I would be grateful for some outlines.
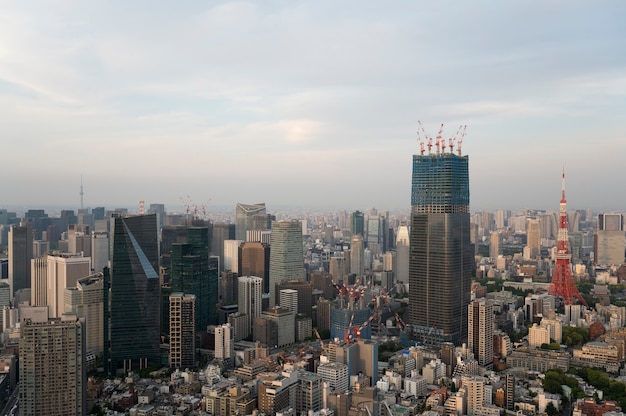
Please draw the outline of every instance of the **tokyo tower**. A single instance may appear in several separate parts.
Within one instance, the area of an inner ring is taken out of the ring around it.
[[[562,197],[560,202],[559,225],[557,243],[556,262],[549,291],[551,295],[560,297],[566,305],[571,305],[576,297],[583,305],[588,306],[583,297],[580,293],[575,285],[572,273],[571,262],[570,264],[571,255],[569,251],[567,221],[567,213],[565,193],[565,176],[563,170],[562,177]]]

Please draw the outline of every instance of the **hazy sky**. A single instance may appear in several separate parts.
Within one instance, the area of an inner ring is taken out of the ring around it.
[[[267,203],[268,208],[279,205],[389,209],[410,207],[411,154],[418,153],[418,119],[433,137],[444,122],[444,137],[451,137],[460,125],[468,125],[462,151],[470,156],[471,209],[559,208],[561,167],[565,164],[569,207],[625,210],[626,102],[626,3],[622,1],[469,1],[465,2],[297,1],[218,2],[186,1],[1,1],[0,5],[0,206],[53,204],[77,208],[81,173],[85,185],[85,206],[136,206],[139,200],[180,206],[180,196],[188,196],[198,204]]]

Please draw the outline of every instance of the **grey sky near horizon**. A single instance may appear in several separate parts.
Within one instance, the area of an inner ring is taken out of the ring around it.
[[[470,2],[318,2],[76,1],[46,2],[37,0],[0,2],[0,144],[1,206],[78,206],[82,174],[86,206],[136,206],[139,200],[179,207],[187,195],[198,204],[231,205],[264,201],[269,206],[325,207],[351,209],[409,209],[412,155],[420,152],[417,141],[418,119],[433,138],[444,122],[444,138],[452,137],[460,125],[468,125],[462,153],[470,155],[471,209],[559,209],[561,170],[565,165],[568,207],[626,211],[623,159],[626,152],[626,4],[620,1]]]

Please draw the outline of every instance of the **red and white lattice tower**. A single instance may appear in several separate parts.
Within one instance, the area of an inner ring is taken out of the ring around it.
[[[583,297],[578,290],[573,279],[571,264],[571,255],[569,250],[567,222],[567,211],[565,193],[565,176],[563,170],[562,177],[562,197],[560,202],[559,227],[557,241],[556,262],[549,291],[550,294],[561,298],[566,305],[572,305],[575,297],[583,304],[588,306]]]

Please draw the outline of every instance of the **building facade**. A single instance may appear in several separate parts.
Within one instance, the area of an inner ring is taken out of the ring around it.
[[[81,416],[87,414],[86,403],[86,387],[87,383],[83,324],[72,315],[66,315],[61,318],[46,320],[27,319],[23,323],[20,344],[19,407],[20,415],[74,415]]]
[[[110,299],[105,299],[105,305],[109,306],[109,321],[107,327],[109,349],[105,353],[105,362],[110,374],[115,374],[118,369],[126,371],[141,369],[160,362],[160,301],[160,295],[158,243],[155,214],[141,216],[112,218],[112,256],[110,277],[105,272],[105,294],[109,292]]]
[[[169,340],[170,351],[169,361],[170,367],[178,368],[195,367],[195,343],[196,327],[195,323],[196,319],[196,303],[197,297],[192,294],[184,294],[180,292],[176,292],[169,295],[170,342]]]
[[[467,305],[470,300],[470,288],[473,263],[473,249],[470,242],[469,192],[468,157],[444,153],[433,155],[414,155],[412,180],[409,279],[409,296],[411,300],[409,307],[409,321],[419,333],[428,334],[435,330],[442,331],[442,341],[460,345],[467,335]]]
[[[479,364],[484,367],[488,368],[492,367],[494,353],[493,350],[493,336],[494,316],[493,305],[490,300],[482,299],[473,302],[468,305],[468,347],[473,353]]]
[[[270,308],[274,306],[278,300],[277,297],[277,284],[285,280],[300,279],[305,279],[302,227],[301,221],[296,220],[275,221],[272,225],[272,229],[270,249],[270,265],[269,280],[270,285],[269,289],[270,297],[269,304]]]

